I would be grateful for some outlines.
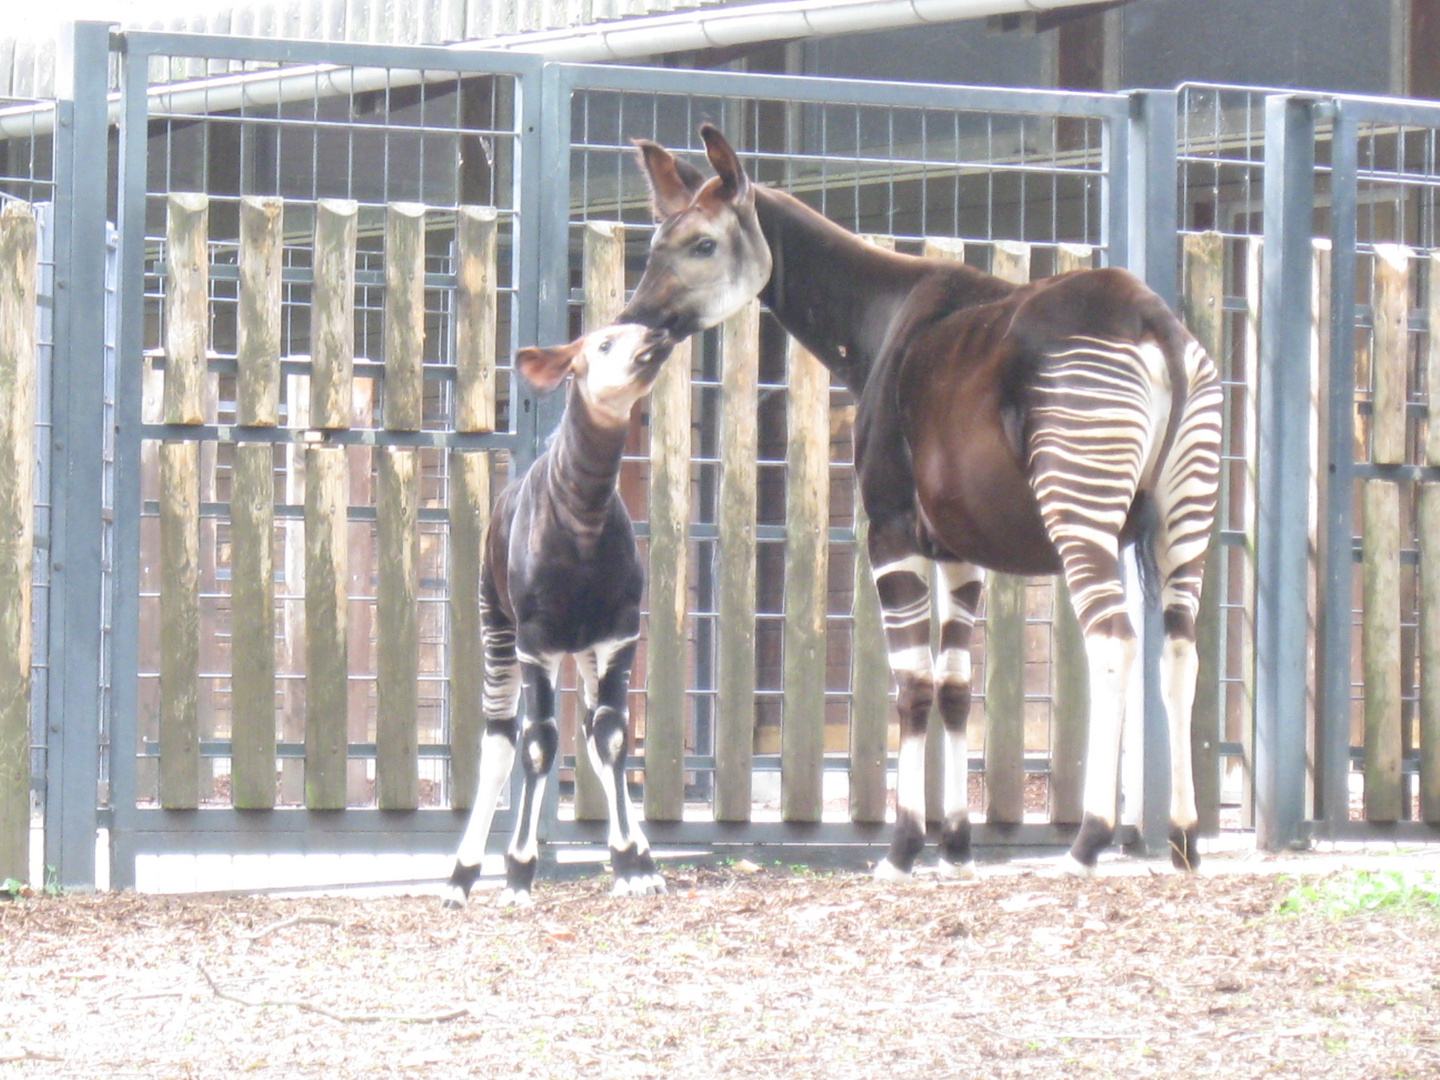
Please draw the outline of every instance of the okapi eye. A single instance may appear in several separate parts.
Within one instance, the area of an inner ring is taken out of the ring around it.
[[[604,339],[599,346],[599,350],[602,354],[610,352],[613,342],[611,339]]]
[[[701,257],[709,257],[715,253],[717,246],[716,241],[712,238],[707,237],[699,240],[692,246],[692,254]]]

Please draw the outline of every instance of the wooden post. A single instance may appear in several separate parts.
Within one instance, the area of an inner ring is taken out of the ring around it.
[[[383,407],[385,429],[393,431],[417,431],[421,429],[423,406],[423,368],[425,325],[425,206],[413,203],[389,203],[386,208],[385,239],[384,357],[385,370]]]
[[[1025,705],[1024,697],[1026,581],[1023,577],[992,573],[987,579],[985,634],[986,679],[985,696],[986,729],[985,752],[986,820],[990,823],[1020,823],[1024,813],[1024,759]],[[1029,281],[1031,248],[1028,244],[1000,240],[994,246],[991,273],[1008,281],[1022,284]]]
[[[1049,802],[1050,820],[1057,823],[1078,824],[1082,816],[1084,770],[1089,718],[1088,664],[1083,637],[1063,575],[1057,575],[1053,584],[1051,646],[1052,686]],[[1089,245],[1061,244],[1056,251],[1056,273],[1064,273],[1091,268],[1093,261],[1093,250]]]
[[[1423,483],[1419,487],[1418,515],[1420,590],[1420,623],[1419,644],[1420,684],[1419,725],[1420,817],[1428,823],[1440,823],[1440,485]],[[1425,460],[1429,466],[1440,465],[1440,253],[1432,253],[1429,258],[1427,325],[1429,329],[1426,374],[1428,391]]]
[[[451,450],[450,455],[450,544],[449,603],[451,626],[450,665],[450,805],[456,809],[472,808],[477,788],[480,742],[485,720],[483,710],[484,654],[479,607],[482,544],[490,513],[490,461],[488,452]]]
[[[1388,480],[1372,479],[1363,483],[1363,592],[1362,661],[1365,695],[1364,809],[1367,822],[1394,822],[1401,816],[1401,705],[1399,574],[1400,529],[1398,487]]]
[[[380,809],[414,810],[419,806],[418,731],[419,626],[418,621],[418,507],[419,501],[418,450],[392,446],[379,448],[377,527],[379,551],[376,605],[377,627],[377,710],[376,753],[377,801]]]
[[[1222,706],[1220,690],[1221,658],[1221,599],[1224,550],[1221,544],[1224,504],[1219,502],[1206,556],[1203,587],[1195,627],[1199,673],[1192,711],[1191,750],[1200,833],[1208,836],[1219,835],[1220,780],[1219,747],[1222,740]],[[1182,312],[1187,326],[1217,365],[1224,359],[1224,237],[1214,231],[1184,236],[1185,278]]]
[[[788,351],[788,397],[789,445],[787,455],[783,678],[784,694],[781,739],[782,817],[785,822],[817,822],[821,819],[824,746],[829,498],[829,371],[792,337]]]
[[[869,522],[865,514],[857,477],[854,499],[855,539],[852,603],[849,807],[852,822],[885,822],[887,809],[887,770],[893,682],[883,624],[868,549]],[[927,806],[932,816],[941,810],[940,792],[943,779],[943,741],[935,727],[927,734],[926,777]],[[950,238],[926,238],[923,254],[932,258],[963,259],[963,241]],[[886,250],[894,250],[894,237],[868,234],[864,239]]]
[[[1406,411],[1408,356],[1409,276],[1412,251],[1400,245],[1376,244],[1374,250],[1375,279],[1372,415],[1372,460],[1378,464],[1400,464],[1406,460]]]
[[[692,415],[691,372],[691,346],[688,340],[676,346],[656,380],[650,399],[650,488],[648,570],[647,700],[645,736],[645,812],[647,820],[681,821],[684,807],[684,758],[689,711],[688,532],[691,486],[690,467]]]
[[[1259,447],[1259,407],[1260,322],[1263,269],[1263,239],[1252,235],[1245,242],[1245,299],[1246,319],[1241,353],[1243,396],[1243,431],[1244,491],[1240,503],[1245,545],[1240,560],[1240,602],[1245,613],[1241,649],[1241,682],[1243,697],[1238,733],[1242,756],[1242,774],[1240,787],[1241,821],[1245,827],[1254,827],[1254,751],[1255,739],[1256,667],[1254,621],[1258,512],[1256,496]]]
[[[759,341],[759,302],[751,300],[723,324],[719,454],[720,458],[716,601],[717,606],[716,759],[714,814],[716,821],[749,821],[751,817],[756,675],[754,632],[756,611],[756,478]]]
[[[495,425],[495,393],[494,380],[497,314],[497,215],[494,207],[461,206],[457,214],[456,237],[457,286],[456,291],[456,430],[462,432],[491,432]]]
[[[165,442],[160,448],[160,667],[159,792],[161,806],[166,809],[193,809],[198,806],[200,769],[199,698],[199,442]]]
[[[351,389],[354,352],[355,263],[358,204],[352,200],[322,199],[317,203],[313,261],[311,394],[310,421],[314,427],[325,429],[348,428],[352,421]]]
[[[276,803],[275,637],[273,550],[274,516],[274,449],[271,443],[243,443],[236,445],[231,497],[232,547],[231,573],[232,665],[232,803],[238,809],[269,809]]]
[[[246,426],[274,426],[278,423],[282,308],[283,202],[280,198],[243,196],[240,203],[239,293],[237,339],[237,423]]]
[[[583,236],[583,280],[584,297],[582,324],[586,332],[608,325],[623,307],[625,295],[624,256],[624,224],[617,222],[588,221],[585,225]],[[574,814],[576,820],[605,821],[607,812],[603,790],[585,749],[583,732],[577,722],[575,744],[575,781]],[[648,775],[648,702],[647,698],[647,739],[646,754]],[[673,355],[666,365],[676,362]]]
[[[167,204],[166,355],[164,398],[164,422],[172,424],[200,424],[203,420],[202,388],[207,370],[208,320],[208,196],[192,193],[172,193]]]
[[[0,879],[29,880],[31,754],[30,750],[31,622],[33,554],[37,266],[37,231],[32,209],[25,203],[9,200],[0,211],[0,399],[9,404],[0,414]]]
[[[348,594],[346,456],[342,447],[316,447],[307,449],[305,457],[306,627],[306,806],[310,809],[343,809],[346,804],[346,776],[348,696]]]

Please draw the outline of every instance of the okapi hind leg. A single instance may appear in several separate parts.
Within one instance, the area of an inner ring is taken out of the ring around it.
[[[538,861],[538,834],[546,781],[558,751],[558,727],[555,716],[555,688],[559,670],[559,656],[544,660],[522,659],[525,700],[525,714],[520,733],[520,750],[523,781],[513,836],[506,854],[506,883],[496,901],[501,906],[528,906],[531,902],[531,890]]]
[[[943,877],[968,879],[975,876],[969,813],[969,756],[966,730],[972,697],[971,639],[985,572],[969,563],[939,562],[937,588],[940,616],[940,647],[935,662],[936,698],[944,727],[945,742],[942,823],[938,869]]]
[[[876,865],[874,875],[878,881],[907,880],[924,845],[926,825],[925,780],[925,743],[929,716],[935,697],[934,667],[930,647],[930,598],[928,582],[929,560],[919,554],[889,551],[884,531],[871,527],[870,551],[886,637],[890,667],[895,680],[900,739],[896,785],[897,805],[895,829],[887,856]]]
[[[664,879],[657,870],[648,841],[639,825],[628,792],[625,775],[628,752],[628,712],[626,702],[636,645],[634,638],[624,642],[605,643],[577,655],[577,665],[585,687],[588,715],[585,722],[584,740],[587,752],[600,781],[606,798],[608,817],[608,844],[615,877],[612,894],[618,896],[662,895],[666,890]]]

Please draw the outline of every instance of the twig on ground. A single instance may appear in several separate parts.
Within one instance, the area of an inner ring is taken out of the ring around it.
[[[44,1053],[28,1049],[22,1049],[17,1052],[0,1052],[0,1063],[12,1063],[30,1060],[35,1061],[60,1062],[64,1060],[61,1056]]]
[[[278,921],[250,934],[240,935],[241,940],[254,942],[280,930],[296,925],[305,924],[314,924],[338,927],[342,925],[340,920],[332,917],[322,916],[297,916]]]
[[[217,998],[248,1007],[288,1007],[314,1013],[341,1023],[366,1023],[389,1022],[420,1024],[445,1022],[468,1014],[469,1010],[463,1007],[439,1013],[423,1014],[342,1014],[310,1002],[295,1000],[272,999],[251,1000],[222,991],[202,963],[197,962],[196,967]]]

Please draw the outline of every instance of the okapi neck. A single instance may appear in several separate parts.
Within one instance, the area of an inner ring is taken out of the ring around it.
[[[628,425],[613,426],[597,423],[589,412],[578,386],[572,379],[563,416],[547,450],[553,471],[573,479],[566,487],[568,509],[575,514],[604,512],[617,480],[628,432]]]
[[[785,328],[842,380],[855,395],[861,392],[894,314],[919,275],[918,260],[879,249],[856,236],[788,194],[756,185],[756,214],[772,255],[772,275],[760,296]]]

